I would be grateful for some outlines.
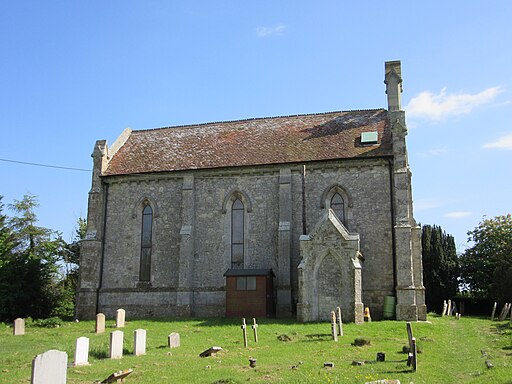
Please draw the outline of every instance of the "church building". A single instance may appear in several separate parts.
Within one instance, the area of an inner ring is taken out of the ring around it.
[[[94,145],[92,187],[89,194],[86,238],[81,243],[80,277],[77,302],[77,318],[90,320],[100,311],[112,317],[118,308],[124,308],[131,318],[150,317],[295,316],[299,322],[329,319],[330,312],[340,306],[344,321],[362,322],[364,308],[369,306],[373,319],[383,318],[386,300],[392,303],[392,317],[401,320],[426,320],[419,228],[413,216],[411,177],[406,146],[407,129],[404,112],[401,108],[402,78],[400,61],[385,63],[385,81],[388,104],[387,109],[370,109],[252,119],[140,130],[126,129],[110,147],[104,139]]]

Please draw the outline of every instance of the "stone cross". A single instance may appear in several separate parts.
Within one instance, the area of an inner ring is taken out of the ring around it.
[[[175,348],[180,347],[180,335],[181,334],[174,332],[169,335],[168,336],[168,344],[169,348]]]
[[[118,309],[116,313],[116,326],[117,328],[121,328],[125,326],[125,310],[123,309]]]
[[[25,319],[21,318],[18,318],[14,320],[13,332],[14,336],[20,335],[24,335],[25,333]]]
[[[117,330],[110,333],[110,342],[109,357],[112,359],[118,359],[122,358],[123,354],[123,345],[124,333],[121,331]]]
[[[134,355],[136,356],[145,355],[146,353],[146,330],[142,329],[138,329],[134,331]]]
[[[331,311],[331,332],[333,340],[336,342],[338,341],[338,333],[336,323],[336,315],[334,311]]]
[[[241,328],[243,332],[244,346],[246,349],[248,345],[247,337],[246,326],[246,322],[245,318],[243,318]]]
[[[98,333],[104,333],[105,331],[105,315],[102,313],[98,313],[96,316],[95,332]]]
[[[81,338],[77,338],[75,348],[74,361],[73,365],[76,366],[85,365],[89,365],[88,361],[89,347],[89,338],[85,337],[79,337]]]
[[[256,322],[256,318],[253,318],[253,325],[252,325],[254,336],[254,340],[256,344],[258,341],[258,336],[257,332],[258,324]]]
[[[66,384],[67,366],[68,357],[66,352],[55,350],[50,350],[35,357],[32,362],[32,367],[31,384]]]
[[[495,320],[494,319],[495,314],[497,307],[497,302],[494,302],[494,303],[491,315],[491,321]]]
[[[338,330],[339,336],[343,336],[342,318],[341,312],[341,308],[339,307],[336,308],[336,313],[338,325]]]

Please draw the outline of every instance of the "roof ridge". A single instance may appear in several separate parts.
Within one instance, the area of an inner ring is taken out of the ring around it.
[[[235,123],[246,122],[250,121],[275,119],[295,117],[306,116],[317,116],[338,113],[360,112],[381,111],[386,111],[386,108],[374,108],[370,109],[366,109],[346,110],[323,112],[313,113],[299,114],[295,114],[274,116],[258,117],[241,119],[229,120],[224,120],[208,122],[193,124],[187,124],[154,128],[140,129],[131,131],[135,133],[140,132],[144,132],[161,130],[173,128],[187,128],[218,124]]]

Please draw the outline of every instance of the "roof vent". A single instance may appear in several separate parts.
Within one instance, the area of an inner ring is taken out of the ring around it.
[[[378,132],[376,131],[372,132],[362,132],[361,135],[361,143],[364,144],[377,144],[378,142]]]

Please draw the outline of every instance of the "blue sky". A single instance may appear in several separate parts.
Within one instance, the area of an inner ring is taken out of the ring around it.
[[[512,142],[512,2],[508,1],[359,1],[355,2],[319,1],[22,1],[0,2],[0,192],[6,205],[28,193],[39,196],[39,224],[62,232],[65,239],[71,239],[77,218],[86,215],[91,176],[89,172],[26,165],[4,161],[9,160],[91,170],[91,154],[96,139],[107,139],[111,145],[126,127],[137,129],[258,117],[386,107],[384,61],[401,59],[404,91],[402,101],[407,112],[409,157],[413,174],[413,190],[416,220],[424,224],[436,224],[455,236],[459,251],[464,250],[468,232],[484,218],[510,213]]]

